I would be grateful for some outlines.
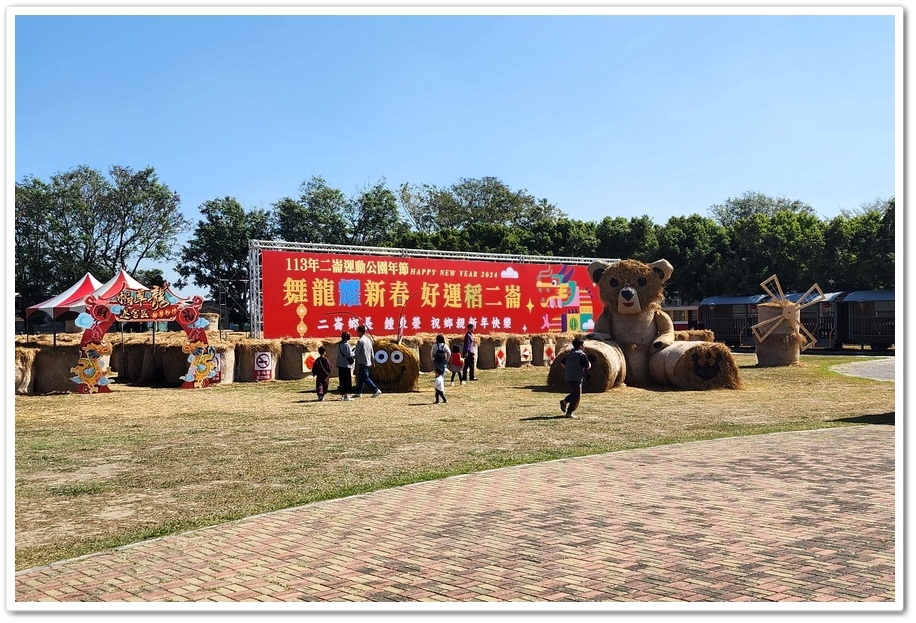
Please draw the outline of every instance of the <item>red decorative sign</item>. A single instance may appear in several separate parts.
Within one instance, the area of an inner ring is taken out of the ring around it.
[[[478,334],[507,333],[587,332],[593,328],[594,318],[601,313],[601,304],[584,264],[559,264],[499,261],[336,254],[317,252],[261,250],[263,337],[267,339],[290,337],[338,337],[344,329],[352,332],[360,322],[376,335],[413,335],[419,333],[463,333],[472,322]]]

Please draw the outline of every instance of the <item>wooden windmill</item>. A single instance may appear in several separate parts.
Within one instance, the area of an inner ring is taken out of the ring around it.
[[[784,294],[776,274],[759,284],[772,300],[758,305],[758,317],[760,321],[751,327],[757,341],[757,357],[759,366],[771,366],[788,365],[797,363],[800,352],[808,348],[816,342],[816,337],[800,322],[801,310],[825,299],[824,293],[816,283],[795,302],[789,300]]]

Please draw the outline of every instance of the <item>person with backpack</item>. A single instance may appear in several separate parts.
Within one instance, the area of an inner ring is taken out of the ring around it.
[[[431,349],[431,357],[433,364],[434,372],[440,373],[444,376],[445,370],[447,366],[450,354],[443,335],[440,334],[436,336],[436,340]]]
[[[355,360],[355,354],[349,342],[351,338],[351,334],[347,331],[343,331],[341,335],[341,339],[337,346],[338,351],[336,360],[337,364],[339,383],[339,391],[344,401],[350,401],[351,399],[349,395],[352,391],[352,371]]]
[[[565,370],[565,378],[570,389],[570,393],[560,401],[560,407],[564,417],[576,419],[574,412],[580,404],[582,393],[582,388],[586,371],[590,369],[591,363],[583,350],[584,340],[577,338],[572,341],[572,349],[566,357],[563,363]]]

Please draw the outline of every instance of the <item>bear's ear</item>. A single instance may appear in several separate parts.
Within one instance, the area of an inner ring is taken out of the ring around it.
[[[593,261],[588,267],[588,271],[593,283],[597,284],[606,269],[610,267],[609,263],[598,261]]]
[[[661,259],[653,263],[649,264],[653,271],[659,278],[663,282],[667,281],[673,273],[673,267],[666,259]]]

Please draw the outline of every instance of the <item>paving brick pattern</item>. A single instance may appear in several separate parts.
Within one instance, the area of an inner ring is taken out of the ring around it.
[[[35,602],[829,602],[874,602],[895,605],[895,426],[867,425],[844,428],[703,441],[507,468],[392,489],[275,512],[18,572],[15,577],[15,605],[35,606]]]

